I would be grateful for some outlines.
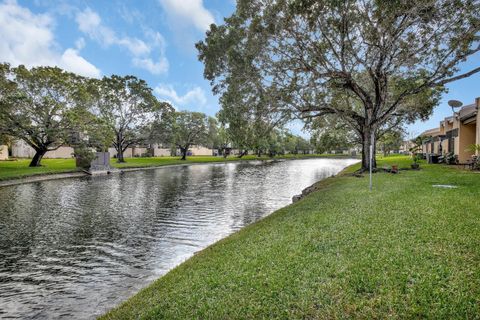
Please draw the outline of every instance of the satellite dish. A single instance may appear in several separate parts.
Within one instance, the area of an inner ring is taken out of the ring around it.
[[[463,103],[461,101],[455,100],[449,100],[448,103],[449,106],[453,108],[451,109],[458,108],[462,107]]]

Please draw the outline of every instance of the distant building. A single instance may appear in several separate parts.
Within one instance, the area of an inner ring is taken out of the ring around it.
[[[406,141],[403,141],[399,148],[399,153],[404,154],[411,154],[412,152],[410,151],[415,145],[412,141],[408,140],[404,140]]]
[[[172,156],[172,149],[156,144],[152,144],[150,145],[138,145],[127,148],[124,152],[124,158],[139,157],[153,157]],[[35,150],[23,141],[19,140],[14,143],[12,147],[12,156],[18,158],[32,158],[35,154]],[[74,149],[69,146],[61,146],[56,150],[47,152],[43,158],[73,158]],[[198,155],[211,156],[216,152],[212,149],[201,146],[192,146],[189,150],[190,155]],[[111,147],[107,149],[111,156],[115,158],[117,156],[117,152],[115,148]],[[8,157],[8,149],[5,145],[5,149],[6,157]],[[0,152],[0,161],[2,158],[2,152]],[[176,154],[180,154],[179,149]]]
[[[18,158],[32,158],[35,154],[35,150],[22,140],[18,140],[13,143],[12,148],[12,156]],[[72,147],[66,146],[61,146],[56,150],[52,151],[48,151],[44,156],[44,158],[73,158],[73,153],[74,151]]]
[[[6,145],[0,145],[0,160],[8,160],[9,156],[8,150],[8,146]]]

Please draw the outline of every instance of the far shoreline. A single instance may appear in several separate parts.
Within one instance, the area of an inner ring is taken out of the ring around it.
[[[120,173],[155,169],[203,164],[212,164],[216,163],[223,164],[230,162],[251,161],[264,161],[287,160],[324,159],[354,159],[357,157],[351,155],[323,154],[308,154],[304,155],[293,155],[277,156],[273,158],[265,157],[248,156],[244,158],[231,157],[226,159],[222,157],[206,156],[191,156],[183,164],[179,158],[169,159],[167,160],[174,160],[175,163],[164,163],[158,162],[163,158],[131,158],[123,164],[115,164],[112,171],[102,175],[116,174]],[[0,180],[0,188],[37,182],[91,176],[89,173],[78,169],[73,169],[70,171],[48,172],[42,173],[34,173],[30,175],[24,175]],[[149,164],[142,166],[136,164],[130,160],[154,160]],[[157,159],[158,163],[153,162]],[[61,161],[66,159],[57,159]],[[56,159],[48,159],[51,160],[58,160]]]

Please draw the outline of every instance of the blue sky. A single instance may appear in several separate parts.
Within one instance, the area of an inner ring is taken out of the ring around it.
[[[14,65],[23,64],[28,66],[45,65],[56,65],[68,70],[87,76],[97,77],[114,74],[132,74],[147,81],[160,99],[169,101],[178,108],[199,111],[214,115],[219,109],[217,97],[212,96],[209,82],[203,79],[203,66],[197,59],[197,52],[193,44],[202,39],[210,23],[221,23],[224,17],[229,16],[235,9],[235,0],[149,0],[135,1],[39,0],[0,0],[0,61],[7,61]],[[450,99],[462,100],[465,104],[473,103],[475,97],[480,96],[480,74],[449,85],[449,90],[429,121],[416,123],[408,127],[408,132],[417,134],[429,128],[438,126],[439,121],[452,113],[446,102]],[[479,55],[464,64],[463,70],[480,65]],[[300,133],[301,124],[292,124],[293,132]]]
[[[28,66],[45,65],[56,65],[83,75],[96,77],[114,74],[132,74],[147,81],[159,98],[170,101],[179,109],[186,109],[200,111],[213,115],[218,111],[218,99],[212,95],[209,83],[203,79],[203,66],[198,60],[194,43],[204,38],[205,31],[211,23],[219,23],[235,9],[235,2],[231,0],[159,0],[129,1],[31,0],[6,1],[2,0],[0,4],[0,61],[7,61],[14,65],[23,64]]]

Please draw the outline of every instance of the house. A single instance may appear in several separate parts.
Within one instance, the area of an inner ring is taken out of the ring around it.
[[[422,146],[422,153],[427,154],[442,154],[441,140],[443,138],[441,130],[438,128],[435,128],[424,131],[421,135],[424,139]]]
[[[415,147],[415,145],[412,141],[408,140],[404,140],[406,141],[403,141],[399,148],[399,153],[402,154],[411,154],[411,151],[409,151]]]
[[[13,143],[12,148],[12,156],[18,158],[32,158],[35,154],[35,150],[23,141],[22,140],[18,140]],[[66,146],[61,146],[56,150],[52,151],[48,151],[44,156],[44,158],[73,158],[73,153],[74,151],[72,147]]]
[[[124,158],[151,156],[155,157],[171,156],[171,148],[166,148],[160,145],[153,144],[151,145],[138,145],[127,148],[124,152]],[[12,147],[12,156],[18,158],[32,158],[35,154],[35,150],[23,141],[19,140],[14,143]],[[69,146],[62,146],[56,150],[47,152],[43,158],[73,158],[74,149]],[[189,150],[190,154],[196,156],[200,155],[207,156],[212,156],[215,150],[201,146],[192,146]],[[110,147],[108,151],[112,157],[116,157],[117,153],[116,148]],[[8,158],[8,149],[5,145],[5,153]],[[0,161],[2,158],[2,151],[0,151]],[[180,154],[179,149],[177,154]]]
[[[196,156],[210,156],[214,155],[214,150],[212,149],[201,146],[192,146],[189,150],[190,153],[191,151],[191,155]]]
[[[480,97],[475,99],[475,103],[463,107],[452,116],[448,117],[441,121],[439,127],[428,130],[420,134],[426,139],[422,147],[422,152],[428,154],[444,155],[453,152],[458,158],[458,163],[467,163],[475,153],[467,149],[474,144],[480,144],[480,125],[480,116],[479,112],[480,104]]]
[[[455,142],[454,152],[458,157],[459,163],[466,163],[475,153],[467,149],[470,145],[480,143],[477,139],[478,134],[477,133],[479,129],[477,126],[477,120],[478,106],[480,99],[477,99],[476,103],[468,106],[463,107],[459,112],[457,117],[458,133]]]
[[[8,160],[9,153],[8,152],[8,146],[6,145],[0,145],[0,160]]]

